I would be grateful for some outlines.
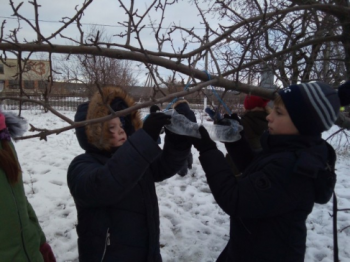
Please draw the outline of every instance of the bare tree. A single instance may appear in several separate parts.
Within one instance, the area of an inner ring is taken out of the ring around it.
[[[155,90],[160,91],[160,86],[165,84],[169,79],[163,79],[160,70],[167,69],[171,79],[184,79],[184,83],[192,82],[188,90],[166,95],[162,99],[151,95],[150,100],[125,111],[118,112],[117,115],[123,115],[135,109],[170,100],[177,96],[186,96],[210,85],[240,92],[249,93],[272,99],[275,92],[259,87],[259,73],[263,64],[273,68],[276,78],[276,85],[282,87],[294,83],[314,80],[325,81],[335,87],[344,80],[350,79],[350,11],[349,2],[345,0],[324,0],[320,1],[300,0],[283,1],[279,0],[262,1],[194,0],[187,2],[168,0],[151,0],[146,8],[140,7],[140,1],[128,0],[119,0],[119,9],[114,12],[126,16],[118,22],[122,30],[108,40],[102,39],[99,31],[86,38],[82,21],[84,13],[94,0],[85,0],[75,8],[74,15],[61,18],[62,27],[45,34],[41,29],[41,22],[39,18],[39,4],[37,0],[30,1],[35,14],[34,22],[22,15],[21,10],[23,3],[16,4],[13,0],[8,0],[14,15],[18,20],[18,26],[13,29],[6,28],[6,20],[2,23],[0,35],[0,48],[3,52],[1,59],[5,61],[9,54],[16,55],[19,61],[36,52],[47,53],[50,60],[54,54],[79,55],[82,64],[93,68],[102,62],[108,68],[113,68],[113,59],[137,62],[148,70],[148,75],[152,78]],[[196,30],[189,26],[184,27],[179,23],[165,24],[165,18],[175,5],[194,4],[204,30]],[[37,37],[34,41],[20,40],[22,24],[28,25]],[[95,73],[84,77],[88,82],[94,79],[99,83],[112,81],[104,74]],[[143,36],[150,33],[145,30],[152,26],[153,48]],[[35,136],[45,137],[50,134],[65,131],[53,130],[44,132],[40,131]],[[75,27],[79,37],[74,37],[66,32]],[[46,100],[41,104],[58,115],[62,116],[50,107]],[[58,44],[56,39],[65,39],[69,44]],[[79,125],[68,120],[69,126],[64,130]],[[21,101],[27,99],[22,96]]]
[[[80,55],[65,55],[55,70],[61,73],[56,77],[68,82],[76,82],[84,84],[88,98],[91,97],[97,90],[96,86],[102,86],[112,85],[124,88],[128,86],[134,86],[138,83],[137,74],[134,73],[133,66],[136,67],[131,60],[122,60],[101,56],[97,56],[86,54]],[[100,41],[110,42],[111,37],[107,37],[104,28],[100,29],[94,26],[87,35],[85,42],[95,42],[97,37]]]

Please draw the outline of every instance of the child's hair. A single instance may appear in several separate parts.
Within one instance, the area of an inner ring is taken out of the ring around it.
[[[19,163],[8,141],[6,140],[1,140],[1,143],[2,149],[0,149],[0,168],[2,168],[10,184],[14,184],[18,181],[21,170]]]
[[[275,106],[284,106],[284,105],[283,101],[281,97],[278,93],[274,95],[276,96],[275,97],[273,101]]]
[[[267,105],[265,108],[264,108],[266,113],[269,114],[271,113],[272,109],[271,107]]]

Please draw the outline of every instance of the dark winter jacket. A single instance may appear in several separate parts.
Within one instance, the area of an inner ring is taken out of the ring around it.
[[[223,118],[218,109],[217,107],[215,110],[215,111],[209,107],[208,107],[204,109],[206,110],[205,111],[209,116],[214,123],[215,124],[220,120]]]
[[[218,150],[207,151],[199,157],[214,197],[220,206],[230,217],[231,221],[229,242],[217,261],[251,262],[278,261],[289,261],[293,262],[304,261],[306,237],[307,232],[305,222],[315,203],[325,203],[330,199],[336,178],[328,165],[334,168],[335,158],[335,153],[332,147],[319,137],[311,137],[280,135],[272,135],[264,134],[262,138],[263,151],[246,167],[241,178],[237,180],[232,174],[222,153]],[[242,152],[234,143],[226,144],[227,149],[233,160],[243,159]]]
[[[144,130],[139,129],[129,136],[126,142],[118,149],[104,150],[105,146],[96,140],[92,143],[88,142],[88,137],[91,137],[90,129],[77,129],[77,137],[81,146],[87,152],[76,157],[71,163],[68,170],[68,185],[75,201],[78,213],[78,223],[77,227],[79,255],[80,262],[89,261],[105,261],[109,262],[120,261],[161,261],[159,238],[159,215],[158,204],[154,182],[161,181],[176,174],[184,162],[189,149],[178,151],[165,136],[164,150],[160,149],[150,136]],[[81,121],[85,119],[87,106],[83,104],[76,113],[76,121]],[[136,114],[130,120],[136,127],[141,119],[137,119]],[[133,105],[124,96],[127,106]],[[98,108],[91,112],[100,112]],[[96,132],[102,132],[96,128]]]

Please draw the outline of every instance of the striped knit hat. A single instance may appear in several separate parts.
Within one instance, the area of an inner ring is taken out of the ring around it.
[[[301,135],[318,135],[331,127],[336,119],[337,119],[340,107],[340,102],[336,91],[326,84],[321,82],[313,82],[311,83],[305,83],[296,85],[292,85],[286,88],[282,89],[278,92],[290,116],[292,121]]]

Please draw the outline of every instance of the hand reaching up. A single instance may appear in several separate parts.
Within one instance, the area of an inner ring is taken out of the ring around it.
[[[211,139],[206,129],[202,126],[199,127],[199,132],[201,136],[201,139],[195,138],[191,138],[192,143],[193,145],[201,154],[209,150],[216,149],[217,149],[216,143]]]
[[[151,136],[154,141],[158,141],[157,140],[164,125],[170,124],[171,122],[171,116],[167,115],[163,113],[151,113],[148,118],[147,118],[143,124],[143,128],[146,133]]]
[[[225,113],[224,118],[220,119],[217,123],[219,125],[225,125],[230,126],[231,124],[230,120],[236,120],[240,125],[241,123],[241,121],[237,114],[238,113],[234,113],[231,115],[226,114]]]

